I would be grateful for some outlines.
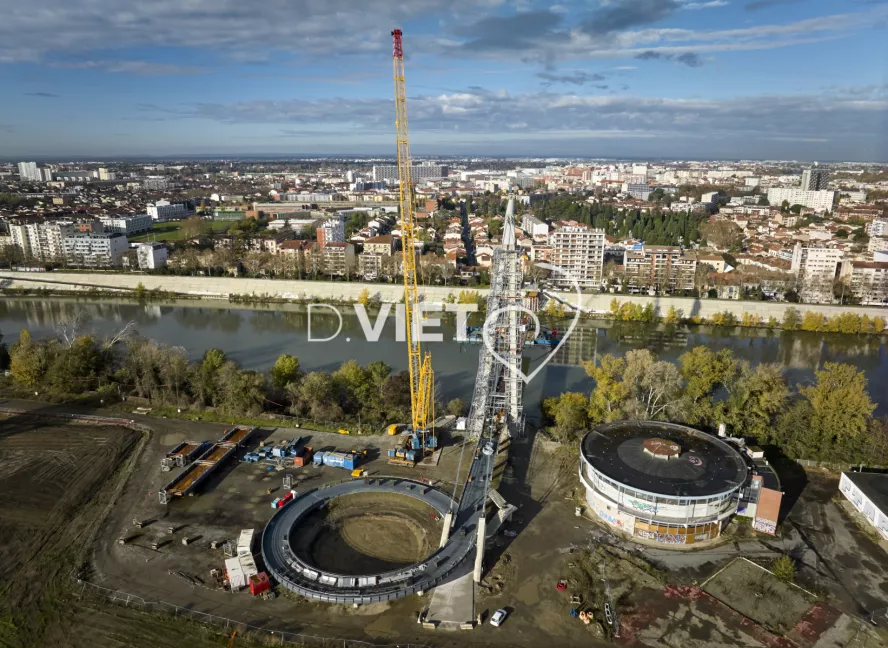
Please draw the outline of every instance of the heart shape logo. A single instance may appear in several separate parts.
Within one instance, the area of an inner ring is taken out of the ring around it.
[[[580,312],[581,291],[578,282],[568,270],[549,263],[537,263],[536,267],[547,269],[561,275],[569,280],[576,295],[576,302],[572,305],[575,312],[574,317],[558,344],[535,370],[529,374],[525,374],[520,366],[514,367],[500,354],[496,350],[493,335],[499,321],[499,316],[503,313],[509,312],[528,313],[535,325],[534,338],[539,334],[541,327],[539,319],[535,313],[520,305],[509,305],[495,310],[488,314],[482,330],[483,343],[494,358],[505,366],[507,370],[520,377],[525,384],[529,383],[550,361],[571,335],[579,320]],[[551,299],[555,299],[552,295],[546,295]],[[523,340],[519,343],[523,345]]]

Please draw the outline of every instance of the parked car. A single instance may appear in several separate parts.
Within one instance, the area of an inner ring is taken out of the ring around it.
[[[499,627],[503,622],[506,618],[508,613],[505,609],[499,609],[491,616],[490,620],[490,624],[495,627]]]

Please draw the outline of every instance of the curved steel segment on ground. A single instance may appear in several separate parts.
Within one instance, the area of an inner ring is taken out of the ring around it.
[[[401,478],[365,478],[337,483],[301,494],[274,515],[263,532],[261,550],[266,569],[282,586],[308,599],[341,604],[364,604],[391,600],[426,591],[467,571],[465,559],[474,546],[475,538],[473,533],[454,533],[444,547],[437,550],[422,561],[393,571],[372,575],[351,575],[326,572],[296,556],[290,545],[289,535],[297,529],[299,520],[309,513],[328,504],[332,499],[345,495],[364,492],[391,493],[413,497],[424,502],[433,508],[443,517],[450,509],[451,498],[441,491],[419,482]],[[471,516],[462,521],[464,530],[468,531],[475,516]],[[367,582],[375,576],[373,584]]]

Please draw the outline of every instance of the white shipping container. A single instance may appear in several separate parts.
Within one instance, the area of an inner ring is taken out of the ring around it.
[[[258,574],[258,570],[252,555],[242,555],[237,557],[245,579],[245,584],[248,582],[250,577]]]
[[[254,529],[243,529],[240,534],[237,544],[237,555],[252,555],[253,551],[253,547]]]
[[[226,559],[225,564],[227,575],[231,590],[236,591],[246,586],[247,580],[242,569],[239,557]]]

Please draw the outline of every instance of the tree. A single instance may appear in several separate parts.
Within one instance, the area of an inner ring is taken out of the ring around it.
[[[675,308],[675,306],[670,306],[665,317],[663,319],[663,323],[668,325],[672,325],[676,324],[681,321],[682,315],[681,310]]]
[[[357,302],[365,307],[370,304],[370,294],[368,288],[363,288],[360,293],[357,299]]]
[[[13,380],[16,384],[30,390],[35,389],[39,386],[45,370],[46,360],[44,351],[39,344],[32,339],[28,329],[21,329],[18,342],[14,343],[10,351],[10,369]]]
[[[795,330],[799,328],[801,324],[801,315],[798,309],[791,307],[784,311],[782,327],[787,330]]]
[[[583,394],[575,392],[566,392],[560,396],[552,409],[552,417],[563,436],[570,437],[587,426],[587,411],[588,403],[587,399]]]
[[[607,354],[602,356],[598,365],[588,361],[583,362],[583,366],[587,374],[596,381],[596,386],[590,396],[588,410],[589,421],[594,424],[610,422],[624,418],[623,408],[629,395],[628,387],[622,383],[622,379],[626,364],[625,360]]]
[[[96,386],[96,382],[103,369],[103,357],[99,346],[95,339],[89,336],[80,336],[74,340],[68,348],[58,349],[47,369],[45,379],[49,386],[58,393],[82,393]]]
[[[227,359],[225,354],[221,349],[214,348],[206,351],[200,363],[193,369],[190,381],[193,392],[199,403],[206,405],[216,405],[220,400],[219,373]]]
[[[654,355],[646,349],[629,351],[626,355],[626,367],[623,373],[623,380],[632,398],[627,405],[627,414],[632,418],[640,420],[657,420],[665,418],[676,407],[681,391],[681,377],[677,366],[665,361],[656,361]]]
[[[324,420],[339,419],[342,414],[341,408],[333,402],[334,387],[331,375],[323,372],[311,372],[302,379],[299,389],[300,400],[303,407],[313,419]]]
[[[448,415],[459,417],[462,416],[466,413],[467,409],[466,403],[461,398],[454,398],[448,402],[445,409]]]
[[[823,457],[828,453],[838,459],[852,460],[848,455],[848,448],[857,437],[865,434],[872,421],[872,414],[876,407],[867,391],[867,381],[863,372],[848,364],[826,362],[822,370],[815,372],[816,385],[800,387],[800,393],[810,404],[812,409],[811,414],[810,428],[818,442],[820,453]]]
[[[814,311],[806,311],[803,316],[800,329],[804,331],[821,331],[825,330],[827,320],[826,316],[822,313]]]
[[[773,427],[772,423],[779,414],[785,410],[789,395],[789,391],[782,368],[777,364],[762,363],[751,370],[748,363],[742,363],[736,376],[727,382],[726,387],[729,395],[725,403],[725,420],[737,434],[753,437],[761,443],[770,443],[774,441]]]
[[[262,411],[265,398],[265,378],[260,372],[248,370],[240,370],[236,362],[230,360],[225,362],[218,372],[217,380],[220,394],[218,406],[225,412],[229,414],[243,416],[255,416]]]
[[[738,363],[729,349],[725,349],[716,353],[707,347],[699,346],[679,356],[680,374],[685,384],[683,398],[684,402],[682,407],[687,421],[692,424],[704,422],[714,424],[717,413],[713,401],[713,397],[718,388],[730,380],[735,374],[738,368]]]
[[[743,242],[744,238],[743,232],[737,224],[730,221],[720,220],[706,222],[699,227],[701,237],[709,243],[720,249],[739,249]]]
[[[790,583],[794,582],[796,569],[794,560],[789,555],[783,555],[772,562],[771,567],[771,571],[779,580]]]
[[[300,366],[298,358],[286,353],[279,356],[269,373],[272,387],[277,390],[283,390],[288,384],[297,382],[300,375]]]

